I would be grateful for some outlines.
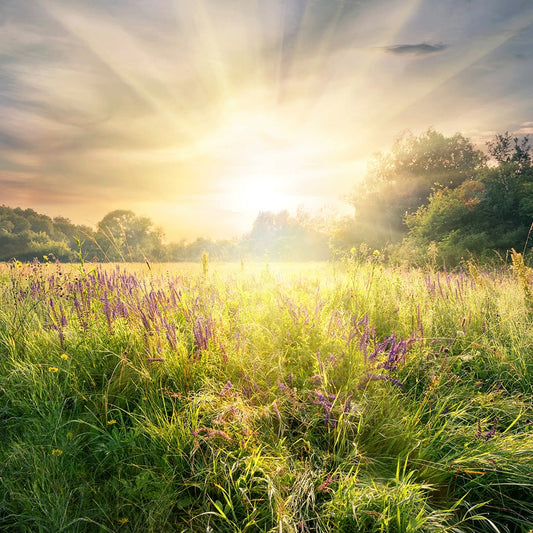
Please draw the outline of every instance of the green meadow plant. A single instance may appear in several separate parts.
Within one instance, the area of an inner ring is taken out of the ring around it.
[[[81,258],[81,267],[50,262],[0,265],[0,529],[5,531],[266,532],[527,532],[533,529],[533,334],[528,296],[530,274],[517,253],[509,270],[484,271],[474,263],[456,272],[437,271],[433,262],[425,270],[388,267],[379,253],[355,249],[341,262],[333,264],[208,264],[207,256],[197,265],[89,265]]]
[[[201,258],[203,274],[205,276],[209,275],[208,274],[209,261],[209,257],[208,253],[204,251],[202,254]]]

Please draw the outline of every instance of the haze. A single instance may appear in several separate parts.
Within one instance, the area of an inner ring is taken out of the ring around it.
[[[350,208],[344,199],[365,171],[367,160],[375,151],[386,149],[405,128],[416,133],[431,126],[447,135],[459,131],[481,144],[496,132],[509,131],[525,134],[533,132],[531,87],[533,80],[533,3],[528,0],[374,0],[273,0],[41,1],[2,0],[0,7],[0,204],[29,207],[53,216],[64,215],[76,223],[93,225],[112,209],[130,209],[151,219],[164,228],[168,238],[229,237],[246,232],[259,211],[329,206],[343,213]]]

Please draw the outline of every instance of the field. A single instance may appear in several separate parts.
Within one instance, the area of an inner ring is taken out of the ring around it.
[[[472,262],[464,272],[386,268],[377,254],[364,262],[353,255],[340,263],[299,265],[233,264],[115,266],[5,263],[0,269],[0,529],[4,531],[269,532],[528,532],[533,526],[533,311],[529,270],[519,260],[496,271],[483,271]]]

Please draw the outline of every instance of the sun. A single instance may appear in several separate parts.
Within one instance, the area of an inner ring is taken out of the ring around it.
[[[264,211],[270,211],[275,212],[287,209],[292,209],[295,200],[293,196],[288,194],[284,187],[290,179],[290,175],[270,174],[258,173],[251,173],[235,181],[231,195],[234,208],[244,211],[248,211],[256,213]]]
[[[288,128],[278,121],[262,116],[235,117],[221,133],[219,139],[219,146],[224,146],[224,175],[223,184],[225,200],[231,209],[247,214],[268,211],[290,210],[296,207],[301,200],[301,186],[306,180],[306,166],[308,166],[309,152],[305,146],[305,140],[301,137],[296,139],[288,133]]]
[[[216,164],[218,179],[214,183],[212,199],[214,209],[221,216],[233,219],[236,231],[247,231],[260,212],[278,213],[285,210],[295,216],[300,209],[306,211],[320,210],[331,200],[327,185],[336,169],[337,143],[325,136],[322,130],[316,131],[311,124],[296,119],[289,113],[284,114],[267,106],[248,108],[243,106],[220,119],[220,123],[211,131],[206,145]]]

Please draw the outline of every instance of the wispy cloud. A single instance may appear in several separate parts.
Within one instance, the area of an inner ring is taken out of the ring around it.
[[[527,135],[525,136],[533,135],[533,122],[523,122],[520,126],[520,127],[515,133],[515,134],[520,135]]]
[[[398,55],[426,55],[435,53],[440,52],[448,48],[448,45],[443,43],[433,44],[422,42],[423,43],[411,44],[404,44],[387,46],[382,48],[386,52]]]

